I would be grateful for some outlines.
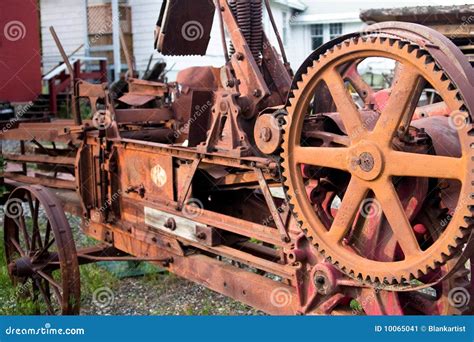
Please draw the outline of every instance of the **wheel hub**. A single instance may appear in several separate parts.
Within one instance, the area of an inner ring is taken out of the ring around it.
[[[354,175],[363,180],[370,181],[377,179],[383,172],[384,166],[384,161],[381,150],[374,144],[368,141],[364,141],[355,146],[349,153],[349,166],[348,170]]]
[[[34,266],[30,257],[22,257],[9,264],[8,267],[10,274],[16,277],[20,277],[21,278],[26,277],[30,277],[35,273]]]

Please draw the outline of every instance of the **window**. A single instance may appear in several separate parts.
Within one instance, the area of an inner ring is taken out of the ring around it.
[[[324,28],[322,24],[317,24],[315,25],[311,25],[311,33],[312,49],[314,50],[316,49],[324,43]]]
[[[329,28],[330,30],[330,38],[331,40],[336,38],[342,35],[342,23],[331,23]]]
[[[283,12],[282,15],[282,19],[283,23],[282,27],[283,27],[282,31],[283,41],[284,45],[286,46],[288,42],[288,14],[287,12]]]

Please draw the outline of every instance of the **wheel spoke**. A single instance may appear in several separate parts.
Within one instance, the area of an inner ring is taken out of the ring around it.
[[[26,252],[22,249],[18,242],[12,238],[11,237],[10,242],[15,248],[20,255],[20,256],[24,257],[26,256]]]
[[[39,270],[37,270],[36,273],[42,277],[44,279],[53,287],[53,291],[54,291],[60,303],[62,303],[62,287],[49,275],[43,271]]]
[[[293,153],[295,162],[299,164],[305,164],[336,169],[343,170],[347,170],[347,166],[348,148],[320,147],[308,147],[296,146]]]
[[[351,95],[345,85],[344,81],[338,71],[334,67],[333,69],[328,70],[324,79],[338,110],[347,133],[353,142],[358,140],[367,132],[362,122],[360,114],[353,100]]]
[[[44,243],[44,247],[45,246],[49,244],[49,240],[51,231],[51,224],[49,220],[48,220],[46,228]]]
[[[406,259],[412,256],[418,255],[422,252],[406,213],[394,186],[390,180],[379,182],[377,186],[374,186],[374,191],[376,196],[376,200],[378,200],[394,234],[404,253]]]
[[[308,132],[303,132],[303,137],[307,139],[307,138],[311,138],[323,140],[326,144],[332,143],[342,145],[347,147],[350,145],[350,141],[349,137],[346,136],[322,131],[306,131]]]
[[[54,244],[55,240],[55,238],[54,238],[50,241],[49,241],[47,245],[42,248],[42,250],[35,255],[35,260],[36,260],[41,257],[44,253],[48,251],[50,247]]]
[[[47,308],[48,314],[53,315],[55,314],[54,309],[51,302],[50,295],[47,291],[47,290],[43,288],[40,281],[37,279],[35,279],[36,286],[38,287],[43,298],[46,304]]]
[[[24,217],[22,214],[20,217],[14,220],[16,224],[20,229],[22,233],[25,240],[25,244],[27,249],[27,251],[31,251],[31,240],[28,232],[26,226],[25,222]]]
[[[465,172],[464,160],[460,158],[442,156],[419,154],[395,151],[391,151],[387,159],[387,172],[394,176],[407,176],[431,178],[452,179],[462,180]]]
[[[38,221],[39,211],[39,202],[36,198],[35,201],[34,206],[31,200],[30,205],[32,216],[32,223],[33,227],[32,238],[32,250],[34,251],[37,247],[42,248],[41,234],[40,233]],[[31,199],[31,195],[32,194],[28,193],[29,197],[29,202]],[[36,243],[38,243],[38,246],[36,246]]]
[[[328,237],[336,241],[340,241],[352,227],[355,218],[368,191],[368,187],[358,179],[354,177],[350,182],[342,200],[342,202],[334,220],[330,230],[328,233]]]
[[[394,83],[389,100],[378,121],[374,130],[374,134],[379,140],[385,144],[390,144],[397,131],[399,126],[407,124],[410,122],[419,100],[423,86],[425,82],[416,69],[409,66],[402,66],[401,73]]]

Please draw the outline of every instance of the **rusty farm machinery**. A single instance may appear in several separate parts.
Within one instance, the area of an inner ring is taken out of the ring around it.
[[[215,15],[220,23],[225,60],[224,67],[191,67],[178,73],[176,82],[165,83],[128,77],[126,90],[77,80],[74,85],[72,119],[19,124],[2,131],[0,139],[19,141],[20,152],[2,154],[8,164],[2,177],[11,194],[5,204],[4,241],[9,273],[15,285],[26,286],[43,314],[78,314],[80,309],[80,265],[103,260],[143,260],[159,264],[171,272],[271,314],[451,315],[469,313],[471,286],[473,163],[472,116],[474,112],[474,71],[464,55],[450,40],[433,30],[411,23],[387,22],[336,38],[313,52],[295,73],[290,67],[280,38],[278,50],[271,44],[261,21],[266,7],[276,35],[280,37],[267,1],[259,0],[164,0],[156,31],[155,47],[165,55],[205,55]],[[382,59],[395,65],[392,80],[382,88],[371,87],[358,70],[370,59]],[[65,212],[81,216],[83,233],[101,242],[94,247],[77,248]],[[86,100],[92,111],[86,120],[79,102]],[[467,294],[461,306],[452,291]],[[429,91],[431,101],[423,101]]]

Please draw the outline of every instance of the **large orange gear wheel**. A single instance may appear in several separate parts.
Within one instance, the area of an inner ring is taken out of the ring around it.
[[[462,100],[466,94],[437,66],[436,59],[423,49],[411,42],[391,37],[373,36],[351,38],[337,45],[322,55],[309,66],[294,89],[284,130],[282,165],[286,193],[293,212],[302,228],[315,246],[326,258],[347,274],[362,281],[390,284],[409,284],[412,279],[422,277],[454,257],[465,243],[471,228],[468,222],[472,216],[469,207],[474,204],[472,198],[473,138],[468,135],[472,127],[470,114]],[[395,180],[403,177],[414,177],[431,181],[448,180],[460,184],[458,203],[455,213],[437,239],[427,246],[420,243],[408,214],[398,195]],[[437,93],[449,110],[451,117],[436,118],[445,122],[447,129],[456,132],[461,152],[459,156],[410,153],[395,147],[394,140],[401,135],[405,136],[412,125],[420,97],[427,85]],[[356,104],[343,76],[345,67],[373,57],[393,61],[397,64],[396,74],[388,92],[388,99],[384,106],[362,107]],[[362,255],[350,246],[350,236],[357,228],[357,221],[363,218],[366,204],[382,210],[403,255],[399,260],[375,260],[371,255]],[[305,182],[302,172],[302,166],[310,166],[328,173],[343,172],[351,177],[329,228],[318,215],[305,192]],[[307,142],[303,135],[307,123],[319,115],[311,112],[322,88],[330,95],[343,127],[341,136],[326,132],[333,137],[334,144],[318,146]]]

